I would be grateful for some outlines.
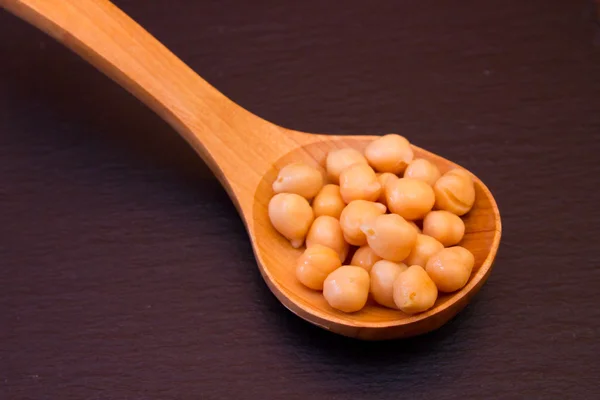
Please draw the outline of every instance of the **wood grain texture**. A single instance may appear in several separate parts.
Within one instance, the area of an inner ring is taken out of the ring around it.
[[[471,305],[447,326],[423,338],[391,343],[358,343],[320,331],[286,312],[268,290],[258,274],[243,225],[224,191],[187,145],[149,110],[71,53],[13,17],[0,13],[0,34],[12,40],[0,40],[0,308],[0,398],[306,398],[396,398],[400,392],[411,398],[597,398],[599,312],[595,306],[600,282],[598,236],[597,154],[600,150],[600,53],[593,43],[598,31],[590,2],[534,1],[465,2],[459,7],[434,1],[365,3],[351,0],[342,8],[315,1],[267,6],[235,1],[206,2],[121,0],[116,2],[212,84],[254,113],[294,129],[346,134],[399,131],[421,146],[458,162],[480,176],[493,191],[503,213],[504,238],[493,275]]]

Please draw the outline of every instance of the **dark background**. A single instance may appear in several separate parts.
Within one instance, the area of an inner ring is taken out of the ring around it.
[[[170,0],[122,0],[115,2],[205,78],[243,107],[283,126],[305,131],[350,134],[399,132],[417,144],[462,164],[484,180],[497,198],[505,229],[494,271],[481,292],[459,316],[433,334],[405,341],[367,343],[339,337],[307,324],[282,307],[260,278],[244,228],[225,192],[206,167],[171,128],[122,89],[49,38],[5,12],[0,12],[0,399],[223,399],[227,398],[336,399],[600,399],[600,245],[600,179],[600,33],[591,1],[548,0],[438,1],[290,1],[270,2]]]

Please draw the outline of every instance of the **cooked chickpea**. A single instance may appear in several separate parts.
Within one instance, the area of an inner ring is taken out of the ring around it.
[[[362,267],[368,272],[370,272],[372,267],[375,263],[382,259],[367,245],[365,245],[356,250],[351,260],[350,264],[356,266]]]
[[[410,253],[415,244],[417,236],[417,232],[405,219],[398,215],[394,214],[383,214],[368,222],[361,226],[362,232],[366,235],[368,244],[375,253],[382,258],[390,261],[399,262],[405,259]]]
[[[474,266],[474,262],[475,262],[473,253],[464,247],[462,246],[454,246],[447,248],[450,250],[455,252],[462,259],[470,273],[472,272]]]
[[[268,214],[273,227],[281,234],[289,240],[294,248],[299,248],[302,244],[307,233],[314,219],[313,211],[308,202],[305,198],[297,194],[289,193],[279,193],[272,197],[268,206]]]
[[[414,265],[400,273],[394,282],[393,287],[393,294],[394,302],[400,310],[408,314],[413,314],[425,311],[432,307],[435,303],[438,293],[437,287],[433,281],[421,266]]]
[[[370,280],[369,273],[361,267],[346,265],[337,269],[328,275],[324,282],[323,289],[323,295],[331,307],[346,312],[355,312],[361,310],[366,303],[369,294]]]
[[[365,156],[370,165],[379,172],[389,172],[395,174],[401,174],[406,168],[413,158],[413,151],[409,142],[406,138],[396,134],[387,134],[369,143],[365,149]]]
[[[316,290],[322,290],[324,281],[329,274],[341,266],[341,262],[336,252],[333,249],[317,244],[306,249],[302,255],[298,258],[296,268],[296,274],[297,278],[301,283],[310,288]]]
[[[278,175],[272,186],[275,193],[294,193],[309,199],[313,198],[321,189],[323,185],[323,176],[319,170],[304,163],[293,163],[287,165],[280,170]]]
[[[448,172],[438,179],[434,185],[435,199],[435,206],[439,209],[448,211],[460,216],[464,215],[471,210],[475,201],[475,190],[472,178],[465,170],[456,169]]]
[[[427,264],[427,262],[431,256],[444,249],[444,245],[434,238],[426,235],[427,234],[418,234],[414,248],[411,251],[408,257],[403,261],[409,265],[418,265],[424,268]]]
[[[306,237],[306,246],[309,248],[317,244],[325,246],[330,248],[337,252],[341,262],[345,261],[349,248],[349,246],[344,239],[342,230],[339,222],[337,219],[330,216],[320,216],[315,219],[310,228]]]
[[[326,161],[326,168],[328,177],[330,181],[337,184],[339,180],[340,175],[343,170],[354,164],[359,163],[367,164],[367,160],[359,151],[352,148],[343,148],[345,149],[333,150],[328,153]]]
[[[339,186],[332,184],[326,184],[319,192],[313,200],[312,205],[315,217],[326,215],[339,219],[341,212],[346,205],[342,199]]]
[[[378,199],[382,188],[373,169],[368,164],[358,163],[352,165],[341,172],[339,180],[340,184],[340,192],[344,202],[349,203],[355,200],[361,200],[374,201]]]
[[[345,240],[351,245],[360,246],[366,245],[367,241],[365,234],[361,230],[361,226],[378,216],[385,213],[386,208],[383,204],[361,200],[356,200],[351,202],[345,207],[340,216],[340,223]]]
[[[379,197],[377,201],[385,205],[387,204],[386,195],[386,186],[388,182],[394,181],[398,179],[398,178],[395,174],[384,172],[386,173],[379,173],[377,176],[378,182],[380,183],[381,187],[381,191]]]
[[[421,180],[425,182],[431,186],[433,186],[437,180],[441,177],[441,173],[435,164],[425,159],[414,159],[407,167],[404,173],[404,178],[409,178]]]
[[[400,263],[396,263],[385,260],[380,260],[373,265],[370,274],[370,291],[375,301],[379,304],[387,307],[396,309],[397,307],[393,298],[393,284],[399,274],[407,269],[407,265]]]
[[[446,247],[458,244],[463,238],[465,231],[465,225],[462,219],[458,216],[448,211],[441,210],[439,211],[432,211],[424,218],[423,225],[423,233],[436,239]]]
[[[431,256],[427,263],[426,268],[427,273],[441,292],[453,292],[458,290],[465,286],[471,274],[473,265],[472,260],[474,261],[472,254],[465,249],[461,247],[462,250],[457,250],[459,246],[447,248]]]
[[[272,185],[275,195],[269,200],[268,213],[272,226],[297,249],[306,242],[306,249],[296,261],[295,274],[300,283],[313,290],[322,290],[324,298],[331,307],[344,312],[357,312],[365,306],[370,293],[377,304],[412,314],[426,311],[435,305],[439,292],[454,292],[465,286],[474,268],[475,258],[469,250],[458,245],[465,235],[465,224],[460,217],[470,211],[475,201],[475,187],[472,175],[468,171],[458,168],[441,175],[437,165],[425,159],[415,159],[412,147],[406,138],[396,134],[387,134],[366,145],[364,155],[353,147],[329,151],[326,161],[326,176],[333,183],[324,185],[324,174],[320,167],[301,162],[295,162],[282,167]],[[351,258],[350,265],[343,265],[348,256],[350,245],[359,246]]]
[[[413,220],[422,219],[432,209],[435,202],[435,195],[433,189],[426,183],[420,180],[408,178],[402,178],[387,184],[386,191],[387,204],[391,212],[399,215],[408,220]]]

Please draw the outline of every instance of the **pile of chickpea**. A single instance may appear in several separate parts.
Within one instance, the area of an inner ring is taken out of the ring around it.
[[[363,154],[351,148],[329,151],[326,161],[326,179],[318,169],[303,163],[292,163],[282,168],[273,184],[274,195],[269,203],[268,212],[271,223],[296,249],[306,244],[305,252],[299,257],[295,270],[297,279],[308,288],[321,292],[331,307],[346,312],[356,312],[364,307],[370,295],[377,304],[411,314],[425,311],[433,306],[440,292],[452,293],[466,285],[474,266],[474,256],[470,251],[458,245],[464,237],[465,226],[461,217],[470,211],[475,201],[474,183],[469,173],[460,169],[454,169],[442,175],[436,166],[426,159],[415,159],[409,141],[400,135],[388,134],[369,143]],[[350,258],[351,246],[357,247]],[[422,230],[416,221],[422,221]]]

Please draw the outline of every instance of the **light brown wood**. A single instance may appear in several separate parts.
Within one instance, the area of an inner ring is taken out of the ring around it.
[[[293,270],[299,250],[295,250],[272,228],[267,215],[267,204],[273,193],[271,187],[279,168],[292,161],[302,161],[323,167],[326,153],[333,148],[353,147],[361,150],[375,137],[371,136],[344,136],[308,134],[283,128],[252,114],[231,101],[201,78],[147,32],[107,0],[0,0],[0,5],[58,40],[117,82],[151,108],[181,134],[210,167],[228,192],[243,219],[250,237],[259,268],[270,289],[287,308],[305,320],[338,334],[368,340],[379,340],[414,336],[440,327],[462,309],[485,282],[491,271],[501,237],[500,215],[493,196],[483,183],[475,176],[477,203],[465,218],[466,234],[462,244],[473,252],[476,264],[474,272],[466,286],[455,294],[440,296],[432,310],[413,316],[369,304],[360,312],[347,314],[331,309],[320,293],[309,290],[296,281]],[[416,156],[430,159],[444,172],[458,165],[415,146]]]

